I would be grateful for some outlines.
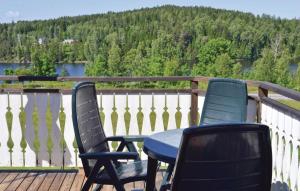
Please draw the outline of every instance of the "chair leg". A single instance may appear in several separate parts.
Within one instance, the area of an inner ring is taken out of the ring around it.
[[[99,160],[97,160],[97,161],[89,175],[82,189],[82,191],[87,191],[89,190],[91,186],[94,181],[95,180],[93,180],[99,170],[101,165],[101,161]]]
[[[101,184],[96,184],[95,189],[94,187],[93,191],[100,191],[102,189],[103,185]]]
[[[80,190],[83,191],[88,191],[90,188],[93,182],[92,181],[90,177],[86,180],[86,181],[82,189]]]
[[[114,183],[114,185],[117,191],[125,191],[124,185],[120,182],[119,177],[118,177],[116,172],[114,168],[112,163],[110,162],[106,162],[104,165],[109,175],[113,181]]]

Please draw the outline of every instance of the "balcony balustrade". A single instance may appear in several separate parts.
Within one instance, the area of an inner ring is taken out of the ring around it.
[[[32,89],[20,88],[1,88],[0,93],[0,117],[2,122],[0,126],[1,130],[0,139],[0,169],[21,169],[25,167],[50,167],[62,169],[82,166],[77,156],[78,152],[74,135],[71,114],[71,89],[54,89],[36,88]],[[116,77],[112,78],[96,77],[61,77],[47,78],[15,76],[0,76],[0,80],[23,81],[57,81],[63,83],[67,81],[93,81],[101,83],[120,82],[124,83],[155,82],[173,83],[178,82],[190,82],[190,88],[163,89],[155,88],[143,88],[137,89],[129,88],[97,89],[100,115],[107,136],[114,135],[148,135],[153,133],[170,129],[183,128],[198,124],[205,96],[205,92],[199,89],[201,85],[207,83],[208,77]],[[273,160],[273,189],[294,190],[300,190],[300,111],[283,104],[267,95],[271,92],[295,101],[300,101],[300,93],[271,83],[255,81],[247,81],[248,87],[256,87],[258,94],[249,94],[247,122],[256,122],[267,124],[271,129]],[[142,145],[138,144],[139,150],[143,158],[147,157],[142,153]],[[113,150],[118,147],[113,141],[110,146]]]

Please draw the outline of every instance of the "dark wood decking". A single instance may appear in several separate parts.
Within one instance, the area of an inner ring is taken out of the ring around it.
[[[81,188],[86,178],[84,176],[83,170],[76,172],[16,172],[0,172],[0,191],[26,191],[24,190],[33,191],[39,190],[42,191],[79,191]],[[144,188],[144,182],[137,182],[133,183],[129,183],[125,185],[126,190],[131,190],[135,188]],[[156,182],[158,186],[161,182],[162,178],[162,172],[158,172]],[[116,190],[111,186],[105,186],[101,189],[104,191],[111,191]]]

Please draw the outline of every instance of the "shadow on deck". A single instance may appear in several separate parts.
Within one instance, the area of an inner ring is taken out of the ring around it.
[[[27,171],[29,172],[0,172],[0,191],[44,191],[52,190],[53,191],[80,191],[86,179],[82,169],[77,172],[33,172]],[[134,183],[129,183],[125,185],[125,190],[131,190],[137,188],[144,188],[145,186],[144,182],[136,182]],[[158,172],[156,181],[157,185],[160,185],[162,178],[162,172]],[[111,191],[116,190],[111,186],[105,186],[101,189],[104,191]]]

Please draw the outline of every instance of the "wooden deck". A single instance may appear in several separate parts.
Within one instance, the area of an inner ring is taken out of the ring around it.
[[[79,191],[83,185],[83,184],[86,179],[84,176],[83,170],[79,170],[78,172],[0,172],[0,191],[34,191],[38,190],[43,191]],[[133,183],[129,183],[125,185],[126,190],[131,190],[137,188],[144,188],[144,182],[137,182]],[[162,176],[162,172],[157,172],[157,185],[161,184]],[[101,189],[104,191],[111,191],[116,190],[111,186],[105,186]]]

